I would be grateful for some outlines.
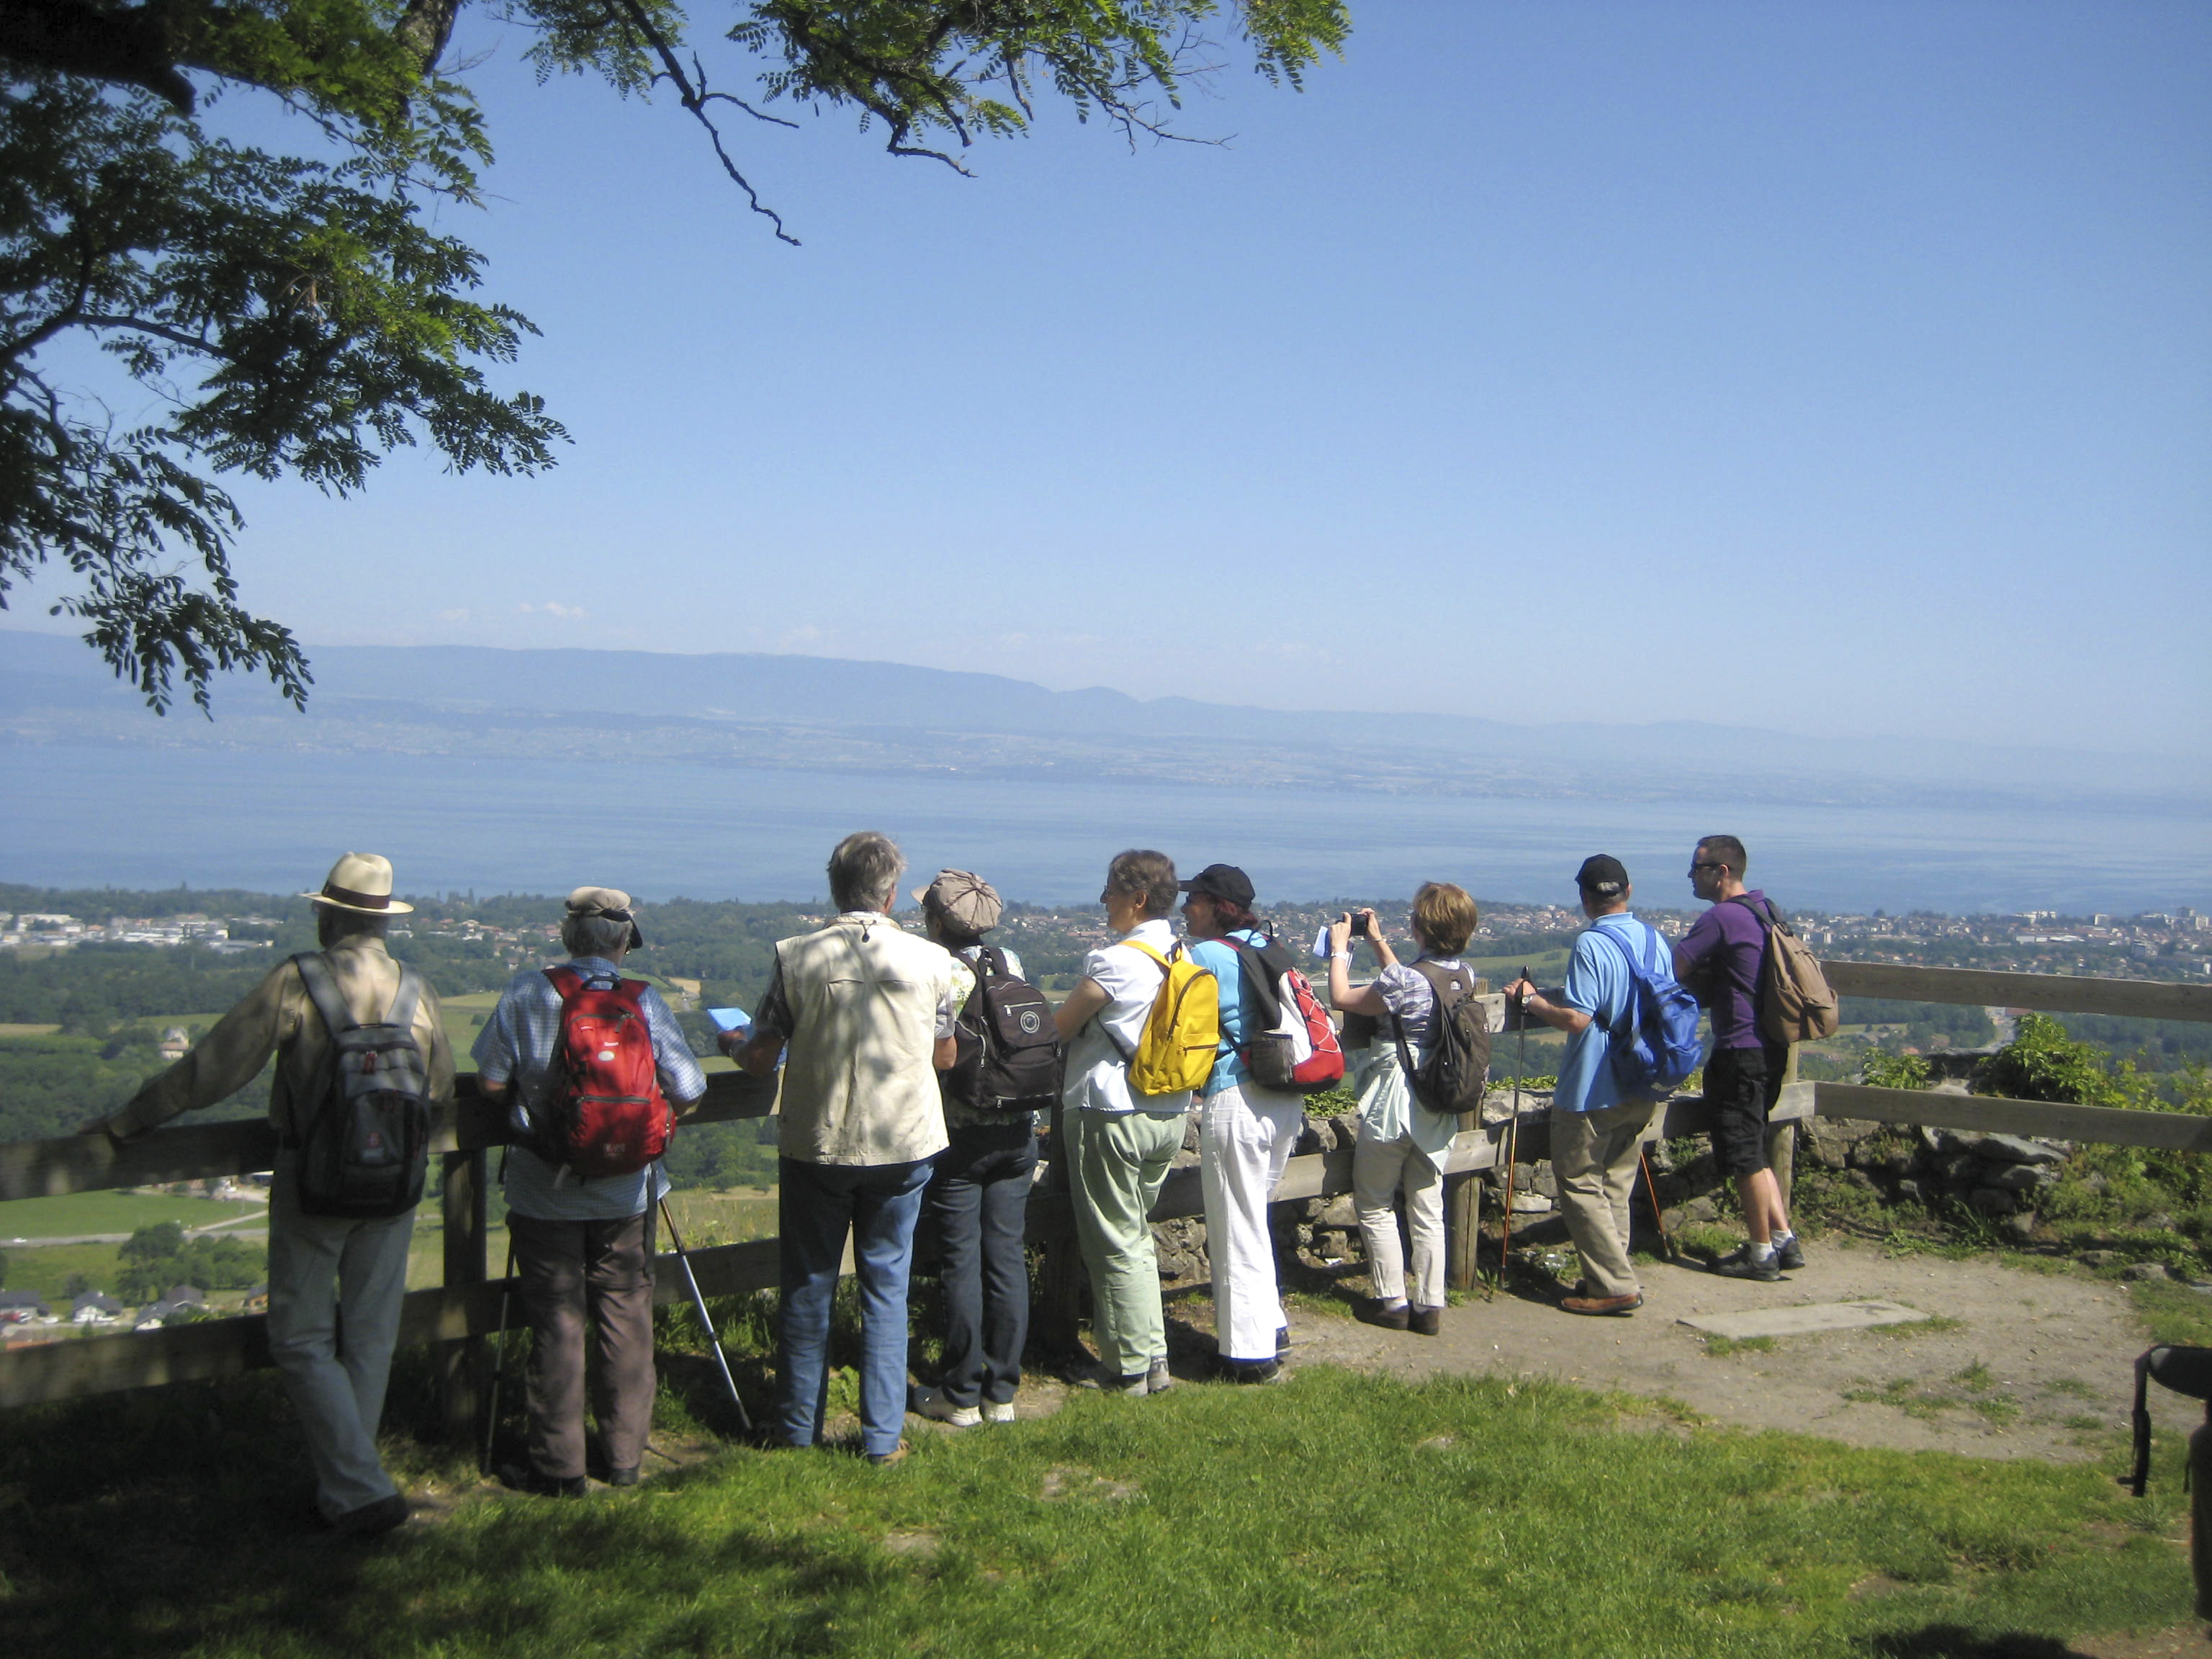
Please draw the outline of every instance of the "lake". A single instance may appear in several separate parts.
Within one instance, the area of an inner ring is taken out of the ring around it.
[[[1410,796],[1228,789],[1146,781],[1078,782],[630,764],[580,757],[570,768],[456,757],[20,744],[3,748],[9,787],[0,802],[0,878],[53,887],[222,886],[281,892],[316,885],[340,850],[377,850],[393,859],[403,891],[562,892],[586,881],[623,886],[646,898],[811,899],[823,893],[823,862],[839,836],[864,826],[890,832],[924,876],[945,864],[980,870],[1009,897],[1039,902],[1094,900],[1107,859],[1127,846],[1158,846],[1188,870],[1218,860],[1245,866],[1266,901],[1404,895],[1426,878],[1454,879],[1486,899],[1569,901],[1580,859],[1600,850],[1622,858],[1648,905],[1692,908],[1685,869],[1698,834],[1733,832],[1751,848],[1751,878],[1790,905],[1834,911],[2086,912],[2212,908],[2212,817],[2073,809],[1931,809]]]

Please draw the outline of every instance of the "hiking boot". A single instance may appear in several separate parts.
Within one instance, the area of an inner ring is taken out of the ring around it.
[[[1628,1316],[1643,1304],[1643,1297],[1639,1291],[1615,1297],[1569,1296],[1563,1298],[1559,1304],[1564,1310],[1578,1315],[1596,1316]]]
[[[1409,1328],[1410,1309],[1402,1300],[1393,1306],[1376,1298],[1369,1298],[1355,1309],[1356,1317],[1361,1322],[1383,1328],[1401,1331]]]
[[[610,1468],[605,1482],[611,1488],[625,1489],[635,1487],[641,1480],[640,1469],[635,1466],[626,1468]]]
[[[1279,1328],[1275,1338],[1275,1352],[1278,1356],[1286,1353],[1292,1344],[1289,1328],[1286,1324]]]
[[[1073,1377],[1075,1387],[1112,1394],[1140,1396],[1148,1392],[1149,1376],[1147,1371],[1117,1376],[1097,1366],[1093,1366]]]
[[[1776,1246],[1776,1261],[1783,1271],[1796,1271],[1803,1269],[1807,1264],[1800,1241],[1793,1235],[1785,1242]]]
[[[983,1421],[993,1423],[1011,1423],[1016,1420],[1015,1408],[1012,1401],[996,1402],[986,1401],[981,1407]]]
[[[328,1520],[330,1528],[343,1536],[367,1540],[384,1535],[404,1523],[409,1518],[409,1505],[404,1494],[396,1492]]]
[[[883,1468],[892,1467],[905,1461],[910,1455],[911,1449],[907,1442],[902,1439],[890,1451],[866,1453],[866,1461],[872,1467]]]
[[[1747,1245],[1718,1259],[1712,1264],[1711,1271],[1721,1276],[1763,1282],[1776,1282],[1781,1279],[1781,1270],[1775,1255],[1770,1253],[1763,1261],[1753,1258],[1750,1246]]]
[[[586,1476],[558,1477],[544,1474],[531,1465],[501,1465],[495,1472],[496,1480],[508,1489],[536,1496],[571,1498],[580,1498],[587,1495],[588,1485]]]
[[[975,1425],[982,1420],[981,1410],[975,1406],[962,1407],[951,1401],[939,1388],[928,1385],[918,1385],[910,1389],[908,1409],[915,1414],[957,1429]]]
[[[1175,1381],[1166,1360],[1163,1358],[1153,1362],[1148,1370],[1146,1377],[1147,1393],[1152,1395],[1164,1393],[1174,1386]]]
[[[1270,1384],[1280,1381],[1285,1374],[1279,1360],[1271,1358],[1255,1361],[1243,1361],[1223,1358],[1217,1362],[1223,1379],[1236,1384]]]
[[[1414,1334],[1432,1337],[1440,1334],[1440,1319],[1443,1310],[1439,1307],[1413,1307],[1408,1310],[1407,1328]]]

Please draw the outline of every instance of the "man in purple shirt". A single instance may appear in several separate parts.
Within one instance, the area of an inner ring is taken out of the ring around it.
[[[1768,945],[1763,917],[1772,909],[1762,891],[1746,889],[1742,878],[1748,860],[1741,842],[1731,836],[1709,836],[1698,841],[1688,871],[1695,895],[1712,906],[1674,947],[1675,977],[1695,994],[1710,1015],[1714,1046],[1705,1069],[1705,1096],[1713,1112],[1711,1139],[1717,1163],[1736,1183],[1749,1242],[1714,1265],[1723,1276],[1771,1282],[1804,1263],[1766,1153],[1768,1115],[1780,1090],[1788,1059],[1787,1048],[1763,1038],[1758,1015],[1759,990]]]

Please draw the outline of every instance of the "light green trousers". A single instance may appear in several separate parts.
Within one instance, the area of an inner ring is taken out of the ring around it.
[[[1184,1137],[1185,1112],[1115,1114],[1070,1109],[1062,1121],[1078,1242],[1093,1288],[1093,1334],[1104,1374],[1137,1376],[1166,1357],[1164,1322],[1154,1240],[1147,1217]]]

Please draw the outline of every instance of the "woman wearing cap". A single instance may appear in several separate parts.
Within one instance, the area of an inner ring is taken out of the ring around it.
[[[1214,972],[1219,983],[1221,1046],[1212,1073],[1200,1091],[1202,1186],[1220,1365],[1224,1377],[1238,1382],[1270,1382],[1281,1375],[1278,1355],[1288,1340],[1266,1207],[1304,1125],[1304,1102],[1297,1095],[1261,1089],[1251,1082],[1241,1051],[1252,1022],[1240,953],[1222,941],[1234,939],[1256,948],[1266,943],[1250,908],[1255,890],[1241,869],[1216,863],[1179,885],[1188,896],[1182,908],[1195,962]]]
[[[1438,975],[1463,973],[1459,957],[1478,922],[1476,906],[1465,889],[1432,881],[1419,889],[1412,906],[1412,927],[1420,951],[1414,967],[1398,963],[1370,908],[1359,913],[1359,934],[1369,940],[1382,968],[1375,981],[1354,989],[1349,981],[1353,924],[1348,916],[1329,927],[1328,994],[1337,1010],[1376,1019],[1381,1040],[1361,1089],[1353,1167],[1354,1200],[1368,1259],[1373,1297],[1358,1316],[1372,1324],[1437,1336],[1444,1301],[1445,1243],[1442,1167],[1458,1125],[1456,1116],[1431,1110],[1414,1097],[1401,1061],[1396,1039],[1401,1035],[1417,1065],[1434,1035],[1437,991],[1420,965]],[[1409,1304],[1394,1199],[1403,1185],[1415,1294]]]
[[[986,1111],[954,1097],[953,1072],[939,1073],[949,1146],[937,1158],[924,1204],[937,1226],[946,1322],[939,1382],[913,1388],[908,1407],[919,1414],[957,1427],[1012,1420],[1029,1318],[1029,1286],[1025,1242],[1026,1205],[1038,1156],[1034,1113]],[[923,906],[927,936],[954,956],[954,999],[964,1009],[977,983],[975,969],[985,949],[982,935],[996,927],[1003,905],[994,888],[972,872],[946,869],[912,896]],[[1024,973],[1018,954],[1000,949],[1001,972],[1017,978]]]

